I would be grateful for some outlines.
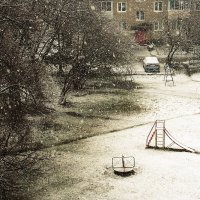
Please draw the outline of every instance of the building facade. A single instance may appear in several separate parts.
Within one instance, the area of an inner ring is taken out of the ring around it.
[[[143,44],[147,41],[155,40],[159,40],[164,31],[166,31],[166,22],[171,22],[171,28],[175,30],[179,28],[181,20],[185,18],[190,18],[191,14],[196,13],[196,14],[200,13],[200,0],[99,0],[98,4],[98,8],[102,14],[117,21],[119,27],[124,30],[130,31],[134,38],[136,42]]]

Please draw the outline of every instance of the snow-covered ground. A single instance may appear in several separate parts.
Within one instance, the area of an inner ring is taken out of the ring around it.
[[[200,199],[200,174],[199,170],[200,162],[200,155],[192,153],[185,152],[165,151],[149,149],[145,149],[146,138],[155,120],[159,119],[166,120],[166,127],[173,136],[186,145],[194,148],[200,151],[200,75],[198,74],[191,77],[187,77],[183,75],[177,75],[174,77],[175,83],[174,87],[170,81],[166,86],[161,75],[149,76],[134,76],[135,80],[144,85],[144,89],[136,90],[141,97],[140,102],[146,107],[147,111],[136,116],[127,116],[122,119],[110,123],[111,129],[116,130],[119,124],[123,125],[124,130],[113,132],[105,135],[97,136],[66,145],[60,146],[55,148],[55,159],[57,166],[50,176],[42,194],[36,195],[36,199],[45,200],[144,200],[196,200]],[[114,174],[112,168],[112,157],[123,155],[128,156],[134,156],[136,160],[135,175],[127,177],[121,177]]]

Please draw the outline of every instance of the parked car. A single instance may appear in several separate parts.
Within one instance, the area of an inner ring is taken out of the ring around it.
[[[150,73],[159,73],[160,71],[160,64],[157,58],[158,57],[145,57],[143,61],[143,67],[145,71],[145,72]]]

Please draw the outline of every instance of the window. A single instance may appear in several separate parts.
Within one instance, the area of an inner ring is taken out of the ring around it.
[[[136,15],[136,19],[139,20],[144,20],[144,12],[142,11],[137,11]]]
[[[156,1],[154,4],[154,11],[162,11],[163,9],[163,2],[161,1]]]
[[[182,20],[180,19],[175,20],[171,21],[171,29],[177,31],[177,30],[181,30],[182,24]]]
[[[154,24],[154,31],[162,31],[164,29],[163,22],[164,21],[155,21]]]
[[[126,3],[124,3],[120,2],[119,4],[118,2],[118,12],[126,12],[127,7],[126,9]]]
[[[100,2],[101,6],[100,4],[101,8],[101,11],[105,11],[104,12],[108,11],[112,11],[112,2],[110,1],[102,1]]]
[[[169,8],[167,9],[172,10],[186,10],[190,8],[190,4],[188,0],[169,0],[168,5]]]

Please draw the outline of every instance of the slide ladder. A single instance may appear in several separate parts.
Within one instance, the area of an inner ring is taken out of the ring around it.
[[[174,145],[176,145],[183,150],[191,152],[196,152],[195,149],[189,147],[181,143],[177,140],[169,133],[165,127],[165,120],[156,120],[147,137],[146,142],[146,148],[161,148],[172,149],[171,147]],[[166,137],[168,138],[171,143],[170,144],[166,144]],[[153,140],[154,140],[154,144],[153,146],[151,145],[152,141]]]
[[[165,131],[164,133],[165,127],[165,121],[163,120],[156,120],[147,138],[146,143],[147,148],[150,144],[150,143],[154,136],[155,136],[155,146],[158,147],[164,147],[165,145]]]

